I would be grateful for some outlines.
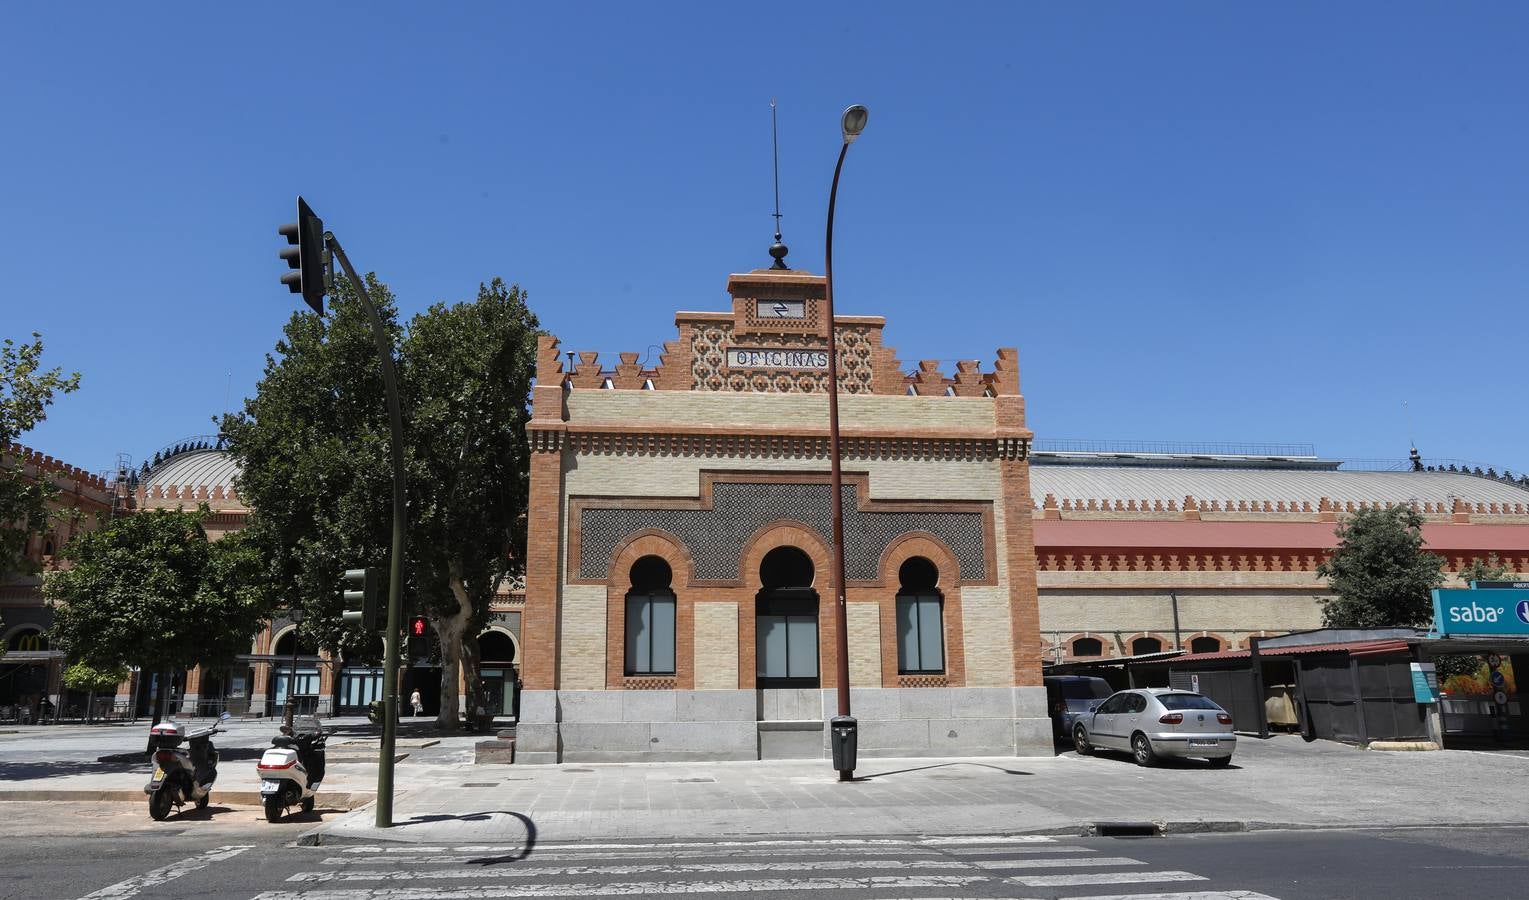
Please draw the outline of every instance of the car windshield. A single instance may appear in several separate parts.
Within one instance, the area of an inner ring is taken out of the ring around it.
[[[1059,686],[1059,693],[1062,698],[1069,700],[1085,700],[1102,699],[1108,697],[1113,692],[1107,684],[1099,680],[1064,682]]]
[[[1189,693],[1172,693],[1159,695],[1158,700],[1166,708],[1172,710],[1196,709],[1215,710],[1221,710],[1219,706],[1208,698],[1201,695]]]

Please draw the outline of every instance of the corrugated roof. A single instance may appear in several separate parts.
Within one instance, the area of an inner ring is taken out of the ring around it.
[[[194,488],[206,487],[210,489],[221,486],[226,490],[233,487],[234,480],[239,474],[239,469],[231,454],[225,451],[209,449],[179,454],[152,471],[140,485],[151,490],[156,486],[165,488],[190,486]]]
[[[1032,496],[1039,505],[1048,493],[1057,499],[1166,502],[1182,503],[1187,495],[1199,501],[1262,500],[1317,504],[1324,497],[1335,502],[1441,503],[1448,505],[1456,498],[1472,503],[1529,503],[1529,490],[1504,482],[1460,473],[1438,472],[1382,472],[1279,469],[1063,465],[1035,465],[1031,469]]]
[[[1281,647],[1260,648],[1259,657],[1273,657],[1296,656],[1335,652],[1347,652],[1353,656],[1359,656],[1408,651],[1409,643],[1401,640],[1368,641]],[[1177,663],[1250,658],[1251,653],[1247,649],[1196,654],[1187,654],[1171,661]]]

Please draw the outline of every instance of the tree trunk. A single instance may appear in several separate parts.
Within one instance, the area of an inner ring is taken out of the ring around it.
[[[477,710],[481,707],[486,707],[481,679],[481,651],[476,636],[469,634],[463,634],[461,660],[463,671],[463,676],[467,697],[466,707],[468,721],[476,725]]]
[[[453,570],[447,582],[458,605],[451,616],[438,615],[434,623],[440,644],[442,663],[440,691],[440,707],[437,719],[437,726],[443,728],[453,728],[459,724],[458,713],[459,698],[458,687],[459,674],[461,670],[463,641],[473,616],[473,605],[462,580]],[[469,714],[473,707],[469,704]]]

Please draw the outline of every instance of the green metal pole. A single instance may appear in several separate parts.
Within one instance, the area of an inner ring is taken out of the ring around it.
[[[325,232],[326,241],[359,295],[368,315],[376,343],[385,389],[392,433],[391,450],[393,473],[393,525],[386,629],[384,634],[385,650],[383,697],[383,730],[379,760],[375,825],[380,828],[392,827],[392,818],[395,752],[398,707],[397,676],[399,665],[399,634],[401,627],[401,604],[406,506],[406,481],[403,450],[403,420],[391,338],[385,330],[379,314],[364,286],[333,234]]]

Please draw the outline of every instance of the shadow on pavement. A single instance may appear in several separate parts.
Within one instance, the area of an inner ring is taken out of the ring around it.
[[[120,760],[108,757],[98,761],[14,762],[0,763],[0,782],[53,778],[64,778],[81,775],[120,774],[141,770],[147,780],[149,772],[147,765],[147,755],[139,753]]]
[[[1035,774],[1027,771],[1008,769],[994,764],[965,762],[954,762],[952,763],[942,763],[877,773],[855,777],[853,781],[868,781],[889,776],[959,766],[971,766],[992,769],[1010,775],[1027,776]]]
[[[434,814],[414,816],[407,820],[395,822],[393,827],[402,827],[451,821],[472,822],[491,822],[497,815],[513,818],[521,822],[525,829],[525,837],[523,845],[517,853],[469,860],[469,864],[485,866],[509,863],[524,859],[532,853],[537,841],[537,828],[533,820],[524,814],[512,811],[497,810],[454,815],[450,814]]]

